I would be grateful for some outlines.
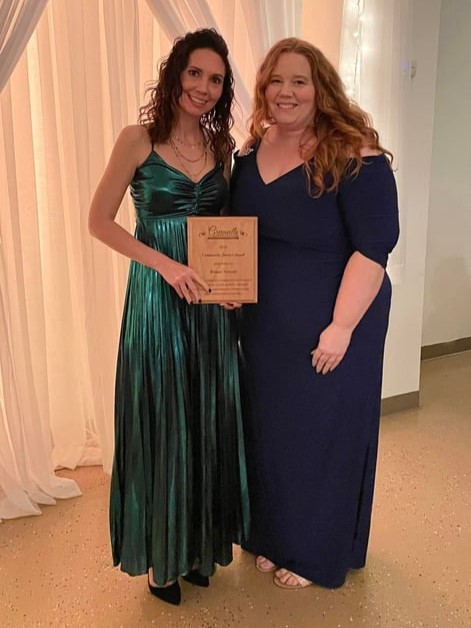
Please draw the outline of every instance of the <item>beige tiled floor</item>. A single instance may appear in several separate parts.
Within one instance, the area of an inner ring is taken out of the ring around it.
[[[422,409],[383,418],[377,488],[368,565],[364,570],[350,574],[344,588],[334,591],[314,587],[301,591],[284,591],[273,586],[270,576],[256,572],[251,555],[237,551],[233,565],[219,570],[207,591],[182,583],[183,603],[179,608],[168,607],[146,593],[145,578],[129,578],[110,566],[107,520],[108,479],[99,468],[84,468],[63,474],[77,479],[85,495],[42,510],[44,515],[0,523],[0,626],[129,627],[152,625],[163,627],[284,627],[343,628],[352,626],[454,628],[471,626],[471,352],[428,362],[423,365]]]

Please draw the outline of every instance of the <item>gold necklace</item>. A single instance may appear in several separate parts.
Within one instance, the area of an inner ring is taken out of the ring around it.
[[[174,143],[170,139],[170,143],[181,166],[183,171],[187,174],[189,178],[195,182],[199,180],[200,175],[202,174],[206,167],[207,163],[207,150],[205,145],[203,150],[204,158],[202,167],[198,171],[193,173],[188,170],[183,160],[181,159],[180,154]]]
[[[196,158],[189,158],[183,154],[175,143],[172,137],[171,138],[170,136],[169,141],[174,151],[178,156],[186,161],[191,163],[195,163],[199,161],[203,158],[206,151],[206,147],[204,145],[203,148],[203,152]]]
[[[191,148],[195,148],[202,145],[203,143],[203,138],[201,138],[198,142],[194,143],[189,143],[184,141],[183,139],[176,135],[173,135],[173,137],[180,145],[185,146]]]

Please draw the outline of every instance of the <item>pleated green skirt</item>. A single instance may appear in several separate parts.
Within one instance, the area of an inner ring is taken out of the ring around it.
[[[131,261],[118,355],[115,404],[115,452],[111,484],[110,521],[113,562],[130,575],[144,574],[152,566],[156,583],[162,585],[197,567],[203,575],[213,575],[216,564],[226,565],[232,561],[232,544],[243,542],[248,532],[249,510],[242,422],[236,323],[234,313],[226,311],[217,305],[187,305],[155,271]],[[151,246],[166,244],[165,253],[180,261],[186,260],[186,220],[182,218],[161,218],[137,227],[136,236]]]

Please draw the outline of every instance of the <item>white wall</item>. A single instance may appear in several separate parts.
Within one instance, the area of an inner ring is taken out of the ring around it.
[[[426,266],[423,336],[423,346],[471,336],[471,98],[471,0],[442,0],[437,83],[437,94],[433,143],[432,175],[430,195],[430,209]]]
[[[440,14],[440,0],[411,0],[410,31],[409,35],[410,49],[409,59],[415,60],[417,69],[415,78],[411,79],[404,96],[402,127],[401,171],[398,175],[400,179],[400,197],[403,267],[400,279],[393,289],[393,303],[386,349],[383,391],[383,397],[389,397],[419,390],[420,358],[422,328],[427,229],[429,206],[433,127]]]

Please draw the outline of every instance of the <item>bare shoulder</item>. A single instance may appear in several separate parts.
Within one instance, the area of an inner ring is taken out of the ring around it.
[[[145,146],[147,147],[151,146],[149,134],[146,127],[142,125],[137,124],[127,126],[122,129],[118,137],[117,142],[131,149],[137,147]]]
[[[369,146],[363,146],[360,151],[361,158],[362,157],[364,157],[377,156],[382,154],[382,152]]]
[[[122,129],[116,141],[114,151],[115,152],[133,162],[136,166],[142,162],[148,155],[152,147],[151,141],[146,127],[142,125],[129,125]]]
[[[365,133],[363,136],[363,141],[360,150],[360,157],[374,157],[377,155],[381,155],[382,151],[381,151],[376,148],[377,142],[376,138],[371,134]]]

